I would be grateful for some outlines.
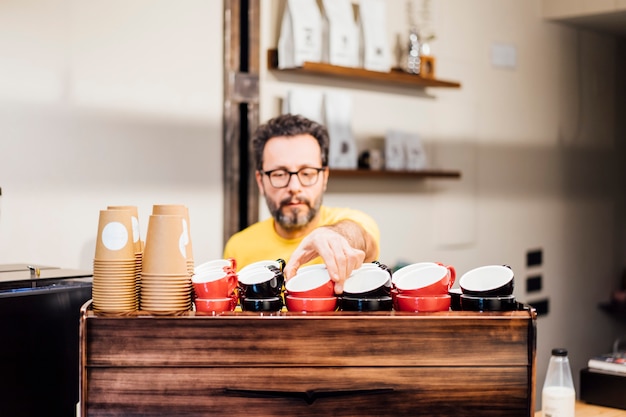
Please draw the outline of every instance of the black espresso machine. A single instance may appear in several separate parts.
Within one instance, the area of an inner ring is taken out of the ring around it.
[[[92,282],[92,272],[29,264],[0,264],[0,416],[75,416],[79,393],[79,322],[81,306],[91,298]]]

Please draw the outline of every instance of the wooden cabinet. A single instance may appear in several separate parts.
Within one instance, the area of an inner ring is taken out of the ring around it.
[[[496,313],[458,312],[418,313],[381,312],[377,313],[353,313],[343,312],[303,314],[285,312],[270,314],[236,312],[213,316],[190,312],[180,316],[154,316],[137,314],[125,317],[106,317],[93,312],[85,304],[81,320],[81,407],[83,416],[248,416],[532,416],[534,412],[536,313],[530,308],[521,306],[519,311]]]

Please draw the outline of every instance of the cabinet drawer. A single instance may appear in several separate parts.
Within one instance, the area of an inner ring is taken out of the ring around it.
[[[399,314],[348,316],[335,314],[331,316],[293,315],[266,317],[243,315],[202,317],[157,318],[153,317],[121,318],[87,317],[86,342],[88,346],[86,360],[88,365],[107,366],[255,366],[262,360],[264,364],[303,366],[437,366],[527,366],[533,361],[534,337],[534,324],[525,310],[501,314],[452,312],[426,315],[405,315]]]
[[[200,415],[223,416],[389,416],[532,416],[528,388],[530,367],[345,367],[324,367],[306,368],[273,366],[269,367],[177,368],[88,368],[86,416],[196,416]]]

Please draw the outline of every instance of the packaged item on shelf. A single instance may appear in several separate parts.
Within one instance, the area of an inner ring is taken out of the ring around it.
[[[290,89],[282,103],[282,114],[298,114],[319,123],[324,123],[323,108],[324,95],[322,91],[311,89]]]
[[[418,171],[427,168],[427,158],[426,151],[419,135],[415,133],[392,130],[388,130],[385,140],[386,145],[386,149],[392,159],[388,161],[387,169],[404,169],[410,171]],[[400,152],[399,149],[402,149],[402,160],[400,157],[394,158],[394,154]]]
[[[406,146],[403,135],[399,131],[389,130],[385,136],[385,147],[384,152],[385,168],[388,170],[406,170]]]
[[[406,132],[405,135],[406,163],[406,169],[412,171],[418,171],[427,167],[427,163],[426,152],[422,142],[418,134]]]
[[[323,24],[323,38],[322,61],[336,66],[355,67],[359,66],[359,32],[354,17],[353,7],[350,0],[323,0],[324,17]]]
[[[280,69],[299,67],[306,61],[313,62],[320,62],[322,54],[322,17],[318,6],[315,0],[288,0],[286,4],[282,20],[279,40],[278,45],[278,65]]]
[[[389,41],[387,35],[387,26],[386,21],[387,17],[386,8],[386,4],[384,0],[361,0],[359,3],[359,23],[362,66],[367,70],[383,72],[389,72],[391,67],[390,50]]]
[[[358,155],[351,124],[352,108],[351,98],[348,94],[339,92],[325,92],[323,109],[324,107],[325,124],[328,130],[330,142],[329,153],[329,164],[330,168],[356,169],[358,164]]]

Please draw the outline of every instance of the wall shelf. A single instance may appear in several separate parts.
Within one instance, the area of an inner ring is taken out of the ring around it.
[[[621,304],[614,302],[607,302],[599,304],[599,308],[606,312],[608,314],[614,317],[619,320],[626,322],[626,304]]]
[[[370,84],[374,83],[380,85],[391,85],[415,88],[435,87],[460,88],[460,83],[457,82],[426,78],[394,69],[389,72],[370,71],[362,68],[345,67],[315,62],[305,62],[302,67],[285,69],[278,69],[278,51],[274,49],[269,49],[267,55],[268,69],[290,74],[320,76],[344,80],[359,81]],[[436,178],[445,179],[459,179],[461,175],[460,171],[432,169],[413,171],[404,170],[400,171],[357,169],[331,169],[331,178],[352,178],[356,179],[363,178],[397,179],[401,178],[416,179]]]
[[[461,177],[461,173],[458,171],[446,170],[436,170],[432,169],[428,170],[412,171],[371,170],[365,169],[331,169],[330,172],[331,178],[381,178],[386,179],[401,178],[424,179],[428,178],[457,179]]]
[[[276,49],[269,49],[267,55],[268,69],[286,73],[323,76],[341,79],[346,79],[363,81],[389,85],[396,85],[421,88],[428,87],[461,88],[459,82],[425,78],[418,75],[407,73],[398,69],[393,69],[389,72],[382,72],[372,71],[361,68],[357,68],[337,66],[324,63],[312,62],[305,62],[302,67],[285,69],[278,69],[278,53]]]

